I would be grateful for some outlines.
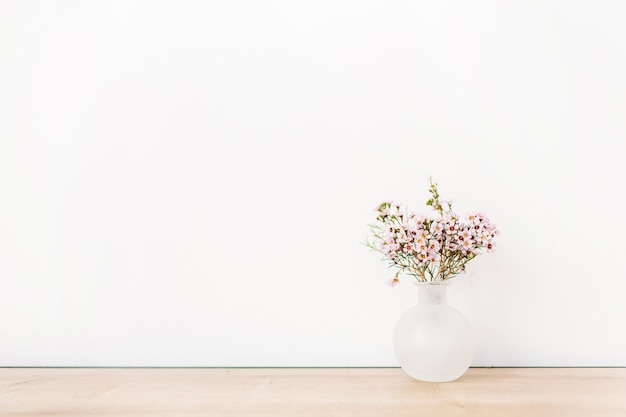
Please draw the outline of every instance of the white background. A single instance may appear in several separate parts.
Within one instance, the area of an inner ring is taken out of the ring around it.
[[[458,211],[483,210],[501,230],[497,253],[476,259],[449,290],[449,302],[465,313],[477,334],[478,348],[474,366],[626,366],[625,209],[626,3],[617,1],[283,1],[143,1],[4,1],[0,3],[0,366],[397,366],[391,347],[391,332],[400,314],[416,302],[416,290],[407,278],[395,289],[384,284],[393,275],[379,255],[362,246],[377,203],[387,199],[406,202],[413,211],[426,213],[427,179],[431,174]]]

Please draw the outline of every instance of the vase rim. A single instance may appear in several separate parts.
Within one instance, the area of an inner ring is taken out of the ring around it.
[[[413,284],[419,287],[428,286],[447,286],[451,284],[452,283],[448,281],[450,280],[445,280],[443,281],[425,282],[421,282],[417,281]]]

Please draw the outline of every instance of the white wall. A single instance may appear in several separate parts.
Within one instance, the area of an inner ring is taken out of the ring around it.
[[[398,317],[417,300],[408,279],[393,290],[384,283],[392,275],[378,255],[361,246],[376,203],[385,199],[405,201],[414,211],[425,211],[427,176],[432,175],[459,212],[483,209],[502,230],[497,253],[476,260],[450,290],[449,301],[468,316],[478,336],[475,366],[582,365],[626,366],[624,239],[626,102],[626,5],[619,1],[419,2],[330,1],[326,2],[32,1],[0,2],[0,366],[397,366],[391,347],[391,332]]]

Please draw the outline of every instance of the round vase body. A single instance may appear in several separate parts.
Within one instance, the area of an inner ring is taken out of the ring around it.
[[[393,346],[396,357],[402,369],[409,375],[418,380],[432,382],[445,382],[455,380],[464,374],[469,367],[474,355],[474,339],[471,327],[466,318],[456,309],[448,305],[446,299],[446,283],[442,284],[419,284],[419,300],[417,305],[411,308],[402,315],[395,327],[393,339]]]

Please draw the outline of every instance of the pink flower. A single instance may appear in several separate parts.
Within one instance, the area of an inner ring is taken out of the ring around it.
[[[431,238],[434,238],[439,239],[444,233],[444,228],[445,226],[442,221],[437,220],[433,220],[431,224],[430,225],[430,230]]]
[[[473,224],[475,223],[479,223],[480,221],[480,219],[476,213],[471,213],[467,215],[468,222]]]
[[[414,241],[415,245],[417,251],[423,251],[427,249],[427,240],[420,237]]]
[[[471,233],[469,228],[463,228],[459,234],[458,237],[459,240],[468,241],[470,241],[472,238],[472,233]]]
[[[457,234],[459,228],[459,224],[457,218],[455,217],[450,216],[446,216],[444,219],[444,230],[445,234],[449,235],[453,235]]]
[[[428,250],[432,252],[438,252],[440,248],[440,244],[438,240],[432,239],[428,241]]]
[[[387,284],[392,287],[393,287],[399,284],[400,282],[398,276],[396,275],[395,277],[387,281]]]
[[[449,240],[449,241],[446,242],[446,248],[449,250],[454,251],[458,249],[458,244],[454,241]]]
[[[439,263],[439,255],[438,253],[433,251],[429,251],[427,255],[427,257],[428,261],[432,263],[437,264]]]

